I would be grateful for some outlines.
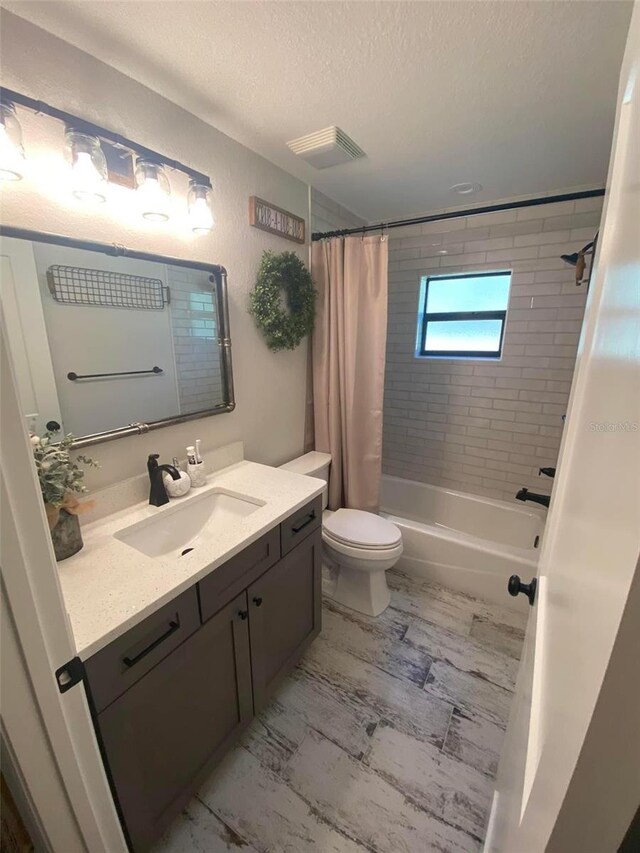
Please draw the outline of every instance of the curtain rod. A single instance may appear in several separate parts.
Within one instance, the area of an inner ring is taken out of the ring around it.
[[[604,188],[529,199],[524,200],[448,212],[440,214],[428,215],[400,220],[326,232],[314,232],[311,237],[312,241],[316,241],[326,238],[356,234],[362,234],[373,231],[381,231],[413,225],[472,216],[521,208],[531,207],[546,204],[605,196]]]

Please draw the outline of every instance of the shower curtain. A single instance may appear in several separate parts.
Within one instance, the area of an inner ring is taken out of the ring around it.
[[[385,237],[356,236],[312,242],[311,273],[318,293],[316,320],[312,341],[313,404],[316,450],[331,453],[332,459],[329,487],[329,509],[345,507],[378,512],[382,455],[382,427],[387,315],[387,287],[388,243]]]

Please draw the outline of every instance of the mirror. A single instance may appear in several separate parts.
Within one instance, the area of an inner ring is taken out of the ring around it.
[[[3,227],[0,255],[1,297],[8,343],[14,363],[20,395],[30,430],[39,434],[58,423],[62,434],[73,434],[79,447],[152,430],[166,425],[233,410],[234,402],[225,271],[223,267],[135,252],[122,247]]]

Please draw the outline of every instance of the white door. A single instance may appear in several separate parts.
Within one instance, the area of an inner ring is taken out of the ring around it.
[[[537,599],[531,613],[517,689],[499,771],[485,848],[486,853],[544,853],[561,808],[593,713],[636,568],[640,546],[640,5],[635,4],[622,70],[607,197],[554,488],[540,562]],[[594,836],[592,844],[566,853],[614,853]]]
[[[0,541],[0,593],[2,600],[2,673],[1,738],[10,754],[46,843],[54,853],[124,853],[126,847],[96,742],[83,685],[77,684],[62,694],[53,673],[73,659],[75,650],[62,596],[21,403],[18,397],[14,367],[7,349],[6,318],[0,301],[0,495],[2,530]]]

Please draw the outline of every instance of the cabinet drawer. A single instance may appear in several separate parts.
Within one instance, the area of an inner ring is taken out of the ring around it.
[[[135,683],[200,627],[197,596],[195,585],[183,593],[90,658],[86,663],[86,673],[96,710],[100,712]]]
[[[281,524],[281,552],[283,556],[293,549],[296,545],[321,526],[322,520],[322,496],[318,496],[304,506]]]
[[[242,591],[280,558],[280,541],[279,528],[276,527],[213,571],[198,583],[201,615],[203,624],[229,601]]]

